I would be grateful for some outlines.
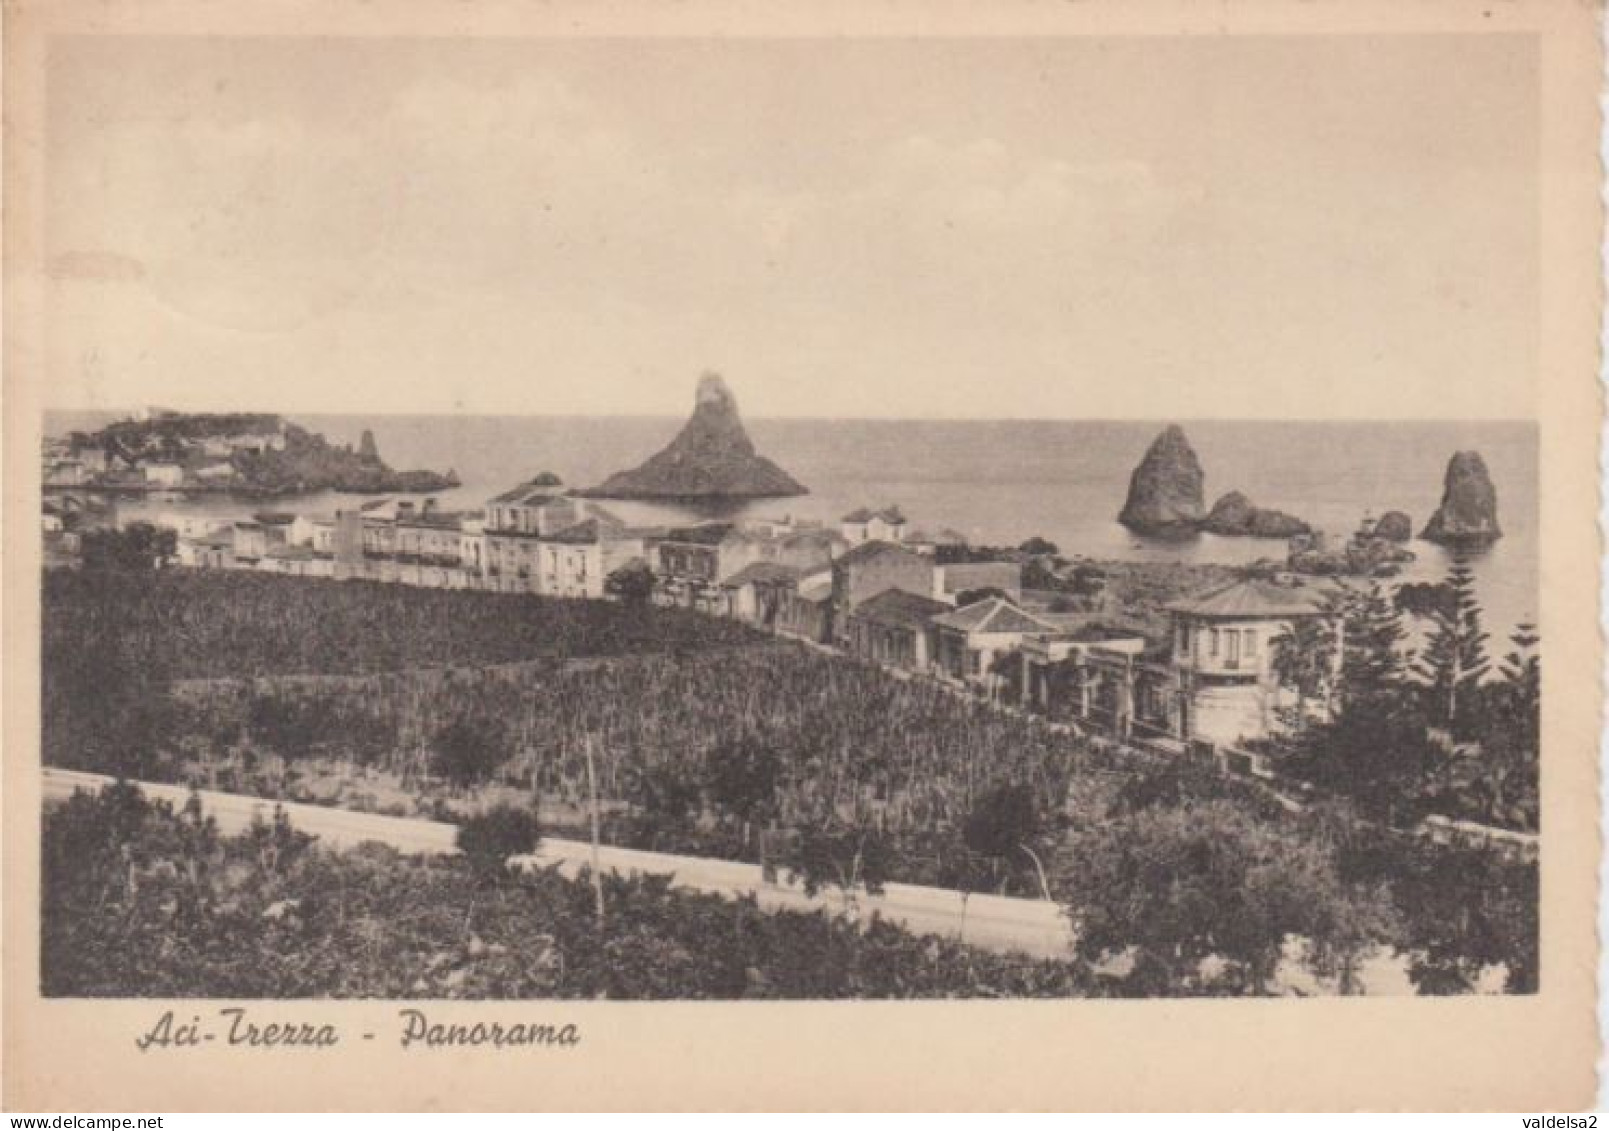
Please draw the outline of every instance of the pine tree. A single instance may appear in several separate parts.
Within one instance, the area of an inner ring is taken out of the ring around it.
[[[1536,829],[1538,816],[1538,775],[1540,744],[1540,660],[1536,650],[1540,640],[1533,625],[1522,624],[1510,638],[1515,649],[1507,654],[1501,667],[1502,680],[1487,690],[1480,778],[1481,818],[1527,829]]]
[[[1540,660],[1538,650],[1540,638],[1534,625],[1523,622],[1509,638],[1514,650],[1507,653],[1500,668],[1509,701],[1507,706],[1517,725],[1517,737],[1528,741],[1533,748],[1538,744],[1540,721]]]
[[[1310,729],[1299,741],[1297,766],[1316,783],[1355,798],[1365,809],[1390,821],[1402,814],[1404,804],[1414,801],[1427,761],[1422,712],[1406,679],[1402,645],[1406,635],[1399,612],[1377,583],[1367,590],[1350,592],[1342,602],[1343,627],[1341,675],[1336,712],[1327,724]]]
[[[1341,677],[1343,704],[1361,704],[1382,705],[1400,696],[1405,670],[1402,646],[1406,636],[1400,613],[1376,582],[1366,591],[1351,594],[1343,604],[1344,633]]]
[[[1473,573],[1464,561],[1454,561],[1445,583],[1452,595],[1452,609],[1432,612],[1433,627],[1424,651],[1413,672],[1425,686],[1430,719],[1445,727],[1455,740],[1473,738],[1480,714],[1480,684],[1491,665],[1485,648],[1488,637],[1482,627],[1482,612],[1475,590]]]
[[[1299,732],[1306,727],[1306,705],[1309,700],[1325,698],[1331,684],[1337,640],[1329,617],[1297,619],[1271,641],[1273,648],[1272,669],[1281,686],[1295,691],[1297,700],[1292,720],[1292,729]]]

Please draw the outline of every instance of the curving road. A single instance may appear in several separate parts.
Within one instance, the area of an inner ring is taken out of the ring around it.
[[[1015,951],[1041,957],[1067,956],[1071,942],[1070,926],[1053,902],[977,894],[964,901],[954,890],[890,883],[880,896],[857,895],[854,908],[862,917],[877,914],[912,931],[958,937],[972,945],[1003,952]],[[427,820],[399,818],[206,790],[200,790],[201,805],[225,833],[243,832],[257,815],[269,819],[276,804],[281,805],[296,828],[315,835],[327,846],[342,848],[368,841],[380,842],[408,854],[449,854],[455,852],[456,826]],[[843,902],[835,893],[810,897],[798,888],[764,881],[759,865],[603,846],[598,853],[600,869],[627,874],[671,874],[678,887],[726,896],[753,895],[765,909],[842,910]],[[543,838],[537,853],[519,862],[530,867],[557,866],[571,876],[592,859],[591,845],[579,841]],[[114,780],[100,775],[48,768],[42,772],[45,802],[64,800],[76,790],[97,791]],[[183,806],[191,791],[181,786],[135,782],[146,795]]]

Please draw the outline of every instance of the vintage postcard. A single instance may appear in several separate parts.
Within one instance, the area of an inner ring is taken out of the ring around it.
[[[9,3],[5,36],[4,1105],[13,1110],[721,1108],[1577,1109],[1594,1101],[1598,830],[1599,8],[1575,2],[835,5]]]

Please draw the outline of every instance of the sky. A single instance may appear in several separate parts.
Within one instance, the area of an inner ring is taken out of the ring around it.
[[[46,360],[53,407],[673,415],[687,412],[701,371],[721,371],[749,417],[1100,418],[1527,418],[1534,412],[1538,318],[1537,52],[1529,36],[863,40],[447,40],[83,37],[55,41],[47,68]]]

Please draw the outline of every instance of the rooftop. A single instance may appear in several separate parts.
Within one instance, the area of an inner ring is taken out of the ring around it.
[[[891,587],[857,606],[851,617],[886,625],[924,627],[939,614],[948,610],[949,606],[934,599]]]
[[[931,532],[925,529],[912,530],[906,534],[904,541],[909,544],[922,544],[938,546],[964,546],[968,544],[966,536],[948,527]]]
[[[936,625],[970,633],[1042,633],[1056,631],[1056,627],[1025,612],[1000,597],[991,597],[934,619]]]
[[[1169,611],[1201,617],[1278,617],[1319,615],[1322,611],[1323,595],[1316,590],[1247,578],[1167,605]]]
[[[841,521],[851,523],[864,523],[878,517],[890,525],[903,525],[906,521],[898,506],[888,506],[880,509],[859,508],[843,516]]]
[[[589,518],[565,528],[546,537],[546,541],[568,544],[589,544],[599,542],[603,524],[596,518]]]
[[[751,583],[767,584],[796,583],[801,575],[800,571],[792,567],[774,562],[762,561],[752,563],[739,570],[721,583],[723,588],[738,588]]]
[[[532,507],[540,506],[553,501],[560,497],[552,486],[535,486],[531,484],[523,484],[496,496],[489,502],[492,504],[512,505]]]
[[[717,545],[725,540],[732,532],[735,526],[731,523],[714,522],[688,527],[671,528],[665,532],[661,540],[702,545]]]
[[[461,527],[464,516],[458,512],[424,511],[399,516],[396,523],[397,527],[434,528],[455,529]]]
[[[832,596],[832,588],[830,580],[824,579],[818,579],[810,582],[801,584],[798,590],[798,596],[803,599],[817,603],[829,601]]]
[[[850,565],[869,560],[887,554],[900,554],[918,557],[915,553],[896,543],[879,540],[870,540],[856,545],[838,557],[834,564]],[[924,561],[928,559],[918,559]]]
[[[1021,585],[1022,567],[1016,562],[966,562],[949,564],[941,567],[943,584],[946,591],[952,592],[991,586],[1002,586],[1013,588]]]

